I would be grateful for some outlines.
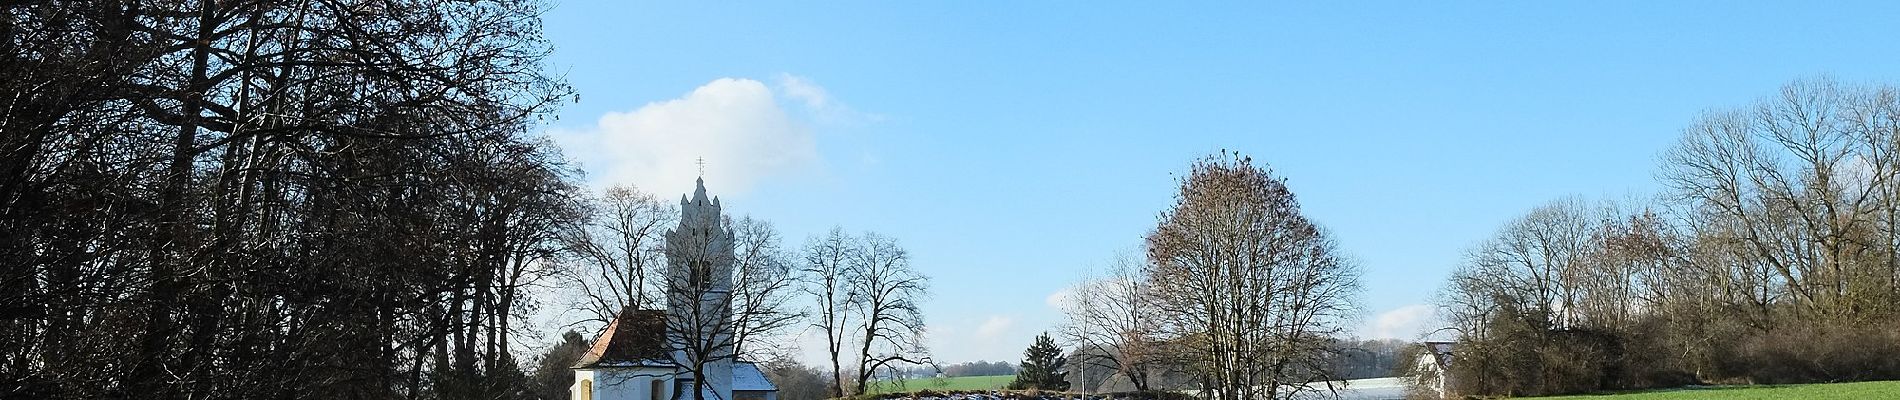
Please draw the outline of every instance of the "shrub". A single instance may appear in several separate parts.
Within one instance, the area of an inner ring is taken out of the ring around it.
[[[1830,324],[1813,324],[1787,327],[1750,336],[1743,339],[1727,364],[1750,382],[1768,384],[1885,380],[1900,379],[1900,332],[1895,331],[1893,326],[1867,326],[1855,327]]]

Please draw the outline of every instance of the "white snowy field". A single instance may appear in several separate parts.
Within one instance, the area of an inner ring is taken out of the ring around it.
[[[1340,381],[1335,383],[1343,382],[1346,387],[1338,392],[1340,400],[1402,400],[1405,396],[1405,377],[1388,377]],[[1294,398],[1304,400],[1333,399],[1321,383],[1308,384],[1316,388],[1316,392],[1309,392]],[[1183,393],[1195,394],[1195,390],[1188,390]]]
[[[1388,377],[1386,378],[1379,378],[1352,380],[1347,381],[1346,389],[1339,393],[1341,399],[1350,400],[1396,400],[1403,399],[1405,394],[1405,383],[1403,377]]]

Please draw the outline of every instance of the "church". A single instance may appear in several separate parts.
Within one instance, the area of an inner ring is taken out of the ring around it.
[[[777,400],[777,389],[754,363],[737,360],[732,353],[731,281],[734,264],[733,233],[724,226],[719,199],[708,199],[702,177],[690,200],[682,195],[679,225],[664,235],[667,264],[665,284],[666,310],[649,310],[627,307],[611,322],[574,367],[575,381],[569,392],[573,400]],[[691,394],[698,387],[699,397]]]

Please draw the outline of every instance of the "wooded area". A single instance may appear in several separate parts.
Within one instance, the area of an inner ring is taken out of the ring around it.
[[[1679,143],[1666,153],[1659,176],[1670,191],[1655,201],[1595,203],[1573,198],[1551,202],[1506,225],[1495,237],[1474,248],[1450,282],[1442,303],[1461,339],[1453,371],[1458,393],[1532,395],[1701,383],[1778,383],[1900,379],[1900,242],[1900,116],[1900,90],[1890,86],[1859,86],[1819,79],[1794,82],[1749,107],[1709,112],[1684,131]]]
[[[667,255],[663,236],[681,210],[626,185],[592,194],[538,129],[573,91],[542,69],[550,45],[542,39],[539,1],[458,1],[39,1],[0,6],[0,250],[0,392],[31,398],[566,398],[572,366],[595,332],[567,332],[539,357],[525,356],[524,339],[556,334],[526,320],[537,310],[569,308],[582,314],[580,326],[599,326],[627,307],[660,308],[672,280],[664,277]],[[873,234],[853,238],[840,233],[839,299],[824,308],[851,319],[834,321],[858,361],[852,386],[877,368],[924,361],[917,301],[927,287],[894,239]],[[765,220],[716,216],[733,237],[732,313],[702,317],[734,321],[700,352],[765,361],[784,357],[785,330],[811,323],[797,300],[808,269]]]
[[[548,47],[539,37],[538,2],[512,1],[311,1],[52,1],[8,3],[0,14],[0,153],[0,276],[0,388],[21,396],[47,398],[193,398],[492,397],[517,389],[523,375],[509,351],[530,283],[548,273],[541,262],[555,251],[552,229],[578,212],[567,199],[573,177],[551,146],[524,133],[570,91],[539,68]]]

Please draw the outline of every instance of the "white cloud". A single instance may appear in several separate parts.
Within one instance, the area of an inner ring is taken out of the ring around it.
[[[1065,287],[1049,295],[1045,300],[1046,304],[1053,308],[1060,310],[1066,310],[1069,305],[1072,294],[1072,288]]]
[[[858,111],[843,103],[835,100],[826,89],[807,78],[790,74],[780,74],[776,82],[779,91],[788,99],[795,100],[818,121],[826,124],[854,125],[881,121],[883,116]]]
[[[995,339],[1001,334],[1010,329],[1014,324],[1014,320],[1010,317],[999,315],[992,315],[979,325],[974,333],[975,337],[979,339]]]
[[[744,193],[764,178],[803,172],[816,168],[821,160],[810,124],[780,106],[780,95],[807,103],[834,104],[822,88],[801,79],[799,88],[784,86],[785,93],[775,93],[763,83],[749,79],[721,78],[699,87],[679,98],[650,103],[628,112],[610,112],[600,118],[595,126],[575,130],[557,129],[550,132],[570,156],[576,157],[598,185],[631,184],[668,199],[690,192],[699,173],[698,159],[705,158],[704,173],[709,189],[722,194]]]
[[[1430,305],[1422,304],[1413,304],[1387,311],[1379,314],[1364,327],[1360,333],[1368,339],[1403,339],[1408,340],[1415,339],[1424,334],[1428,324],[1432,323],[1436,314],[1436,309]]]
[[[808,107],[815,109],[824,109],[830,105],[830,95],[823,87],[817,85],[806,78],[789,74],[780,74],[778,81],[779,86],[786,97],[800,101]]]

